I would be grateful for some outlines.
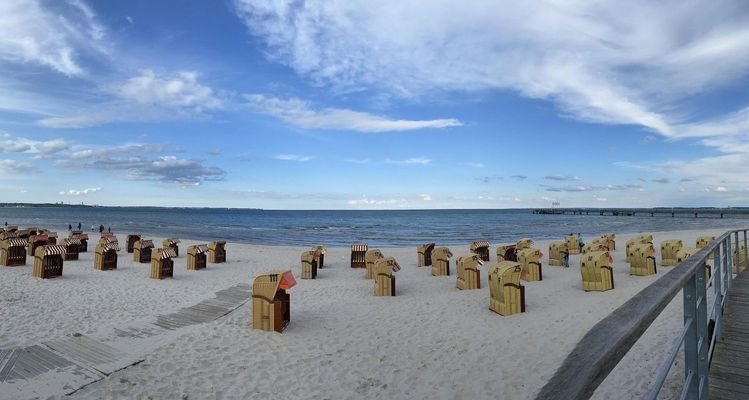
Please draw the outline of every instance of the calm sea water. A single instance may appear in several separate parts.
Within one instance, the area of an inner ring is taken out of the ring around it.
[[[403,210],[381,211],[285,211],[218,209],[79,207],[56,207],[42,208],[0,208],[0,225],[6,221],[11,225],[48,227],[64,235],[69,223],[76,227],[79,221],[85,231],[101,224],[120,235],[137,233],[149,236],[190,238],[200,240],[223,240],[246,243],[276,245],[303,245],[324,244],[328,246],[347,246],[356,242],[364,242],[372,246],[412,246],[431,241],[446,245],[461,244],[480,239],[488,240],[492,243],[513,242],[522,237],[529,237],[539,240],[559,238],[568,233],[582,233],[584,237],[612,231],[618,234],[652,231],[729,228],[749,225],[749,219],[729,218],[725,219],[676,217],[631,217],[552,215],[533,215],[530,210]]]

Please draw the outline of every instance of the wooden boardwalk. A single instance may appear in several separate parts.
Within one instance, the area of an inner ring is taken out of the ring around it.
[[[184,327],[213,321],[235,310],[248,301],[252,291],[248,284],[240,284],[217,292],[215,297],[170,314],[159,316],[154,320],[124,328],[115,328],[105,337],[96,338],[74,333],[61,339],[17,349],[0,349],[0,399],[39,398],[70,394],[115,372],[143,361],[150,351],[180,334],[178,330]]]
[[[745,272],[733,280],[726,299],[726,305],[722,322],[723,326],[721,334],[716,343],[710,367],[709,383],[711,399],[720,400],[749,399],[749,273]]]

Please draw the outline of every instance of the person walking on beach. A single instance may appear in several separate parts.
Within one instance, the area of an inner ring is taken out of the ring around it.
[[[569,251],[565,251],[561,254],[563,254],[563,265],[565,268],[569,268]]]
[[[111,226],[108,226],[107,230],[109,234],[110,232],[111,234]]]
[[[100,224],[99,228],[99,232],[102,233],[103,233],[104,229],[104,228],[103,224]]]
[[[68,229],[70,231],[72,231],[72,226],[73,225],[69,224]]]
[[[580,233],[577,233],[578,239],[579,248],[581,252],[585,244],[584,241],[583,241]]]
[[[77,226],[77,229],[80,230],[81,230],[82,224],[81,226],[81,222],[79,222]]]

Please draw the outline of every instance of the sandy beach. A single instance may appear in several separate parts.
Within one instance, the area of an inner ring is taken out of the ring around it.
[[[27,266],[0,268],[0,311],[3,323],[0,332],[0,349],[22,347],[79,333],[106,342],[113,328],[124,327],[198,303],[218,291],[240,283],[250,284],[256,273],[277,268],[291,268],[298,282],[291,292],[291,323],[283,334],[250,330],[250,303],[213,322],[185,328],[153,345],[143,361],[77,391],[72,398],[181,398],[204,399],[247,398],[349,399],[370,398],[481,398],[532,399],[588,329],[671,268],[659,266],[657,275],[646,277],[629,276],[624,254],[625,241],[632,235],[617,236],[617,249],[614,253],[615,290],[587,293],[580,289],[579,256],[570,256],[571,269],[547,266],[548,242],[535,242],[544,253],[543,282],[526,282],[526,313],[504,317],[489,310],[486,268],[482,267],[482,289],[463,291],[455,289],[455,276],[432,277],[429,267],[417,268],[415,248],[382,248],[384,254],[398,258],[402,268],[396,275],[397,297],[385,298],[373,296],[373,282],[365,279],[363,270],[349,268],[349,248],[329,248],[317,280],[300,280],[299,254],[306,248],[227,244],[228,262],[200,271],[186,271],[184,249],[194,241],[183,240],[180,257],[175,260],[175,279],[148,280],[148,264],[133,264],[131,255],[121,250],[117,271],[92,270],[93,252],[82,253],[79,261],[65,262],[63,278],[44,280],[32,278],[29,257]],[[679,295],[596,392],[595,399],[636,399],[645,394],[681,323],[681,299]],[[705,230],[654,233],[655,242],[677,238],[692,247],[697,236],[722,232]],[[677,366],[668,380],[663,398],[668,398],[679,384],[681,370]],[[470,252],[466,246],[451,246],[455,258]],[[494,262],[496,243],[492,243],[491,257]]]

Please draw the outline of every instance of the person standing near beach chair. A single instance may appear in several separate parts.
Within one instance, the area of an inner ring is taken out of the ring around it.
[[[81,230],[82,225],[80,221],[77,226],[78,230]]]
[[[585,244],[584,241],[583,241],[580,233],[577,233],[578,239],[579,248],[581,253],[582,253],[582,250]]]

